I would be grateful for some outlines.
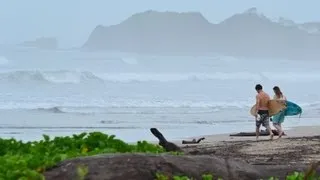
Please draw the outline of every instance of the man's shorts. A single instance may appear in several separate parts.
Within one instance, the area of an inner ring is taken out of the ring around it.
[[[259,110],[258,113],[260,116],[260,120],[256,121],[256,127],[260,128],[261,124],[262,125],[266,128],[269,128],[270,127],[269,122],[269,114],[268,110]]]

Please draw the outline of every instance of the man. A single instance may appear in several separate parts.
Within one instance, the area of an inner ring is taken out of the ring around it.
[[[266,93],[263,90],[262,85],[258,84],[255,87],[256,90],[258,94],[256,96],[256,111],[255,115],[256,123],[256,138],[258,141],[260,126],[262,125],[269,131],[270,135],[270,139],[272,140],[274,135],[270,127],[269,120],[269,112],[268,105],[270,98],[270,96]]]

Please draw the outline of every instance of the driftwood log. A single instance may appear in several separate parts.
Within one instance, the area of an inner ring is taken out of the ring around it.
[[[256,136],[256,133],[254,132],[242,132],[238,133],[234,133],[229,135],[230,136],[240,136],[238,137],[247,136]],[[264,130],[261,130],[259,134],[259,136],[268,136],[270,135],[268,131]],[[279,134],[277,130],[272,130],[273,134],[276,136],[280,135]],[[282,136],[286,136],[285,132]]]
[[[180,147],[175,144],[171,142],[168,142],[159,130],[155,128],[151,128],[150,130],[153,135],[158,138],[159,142],[159,145],[163,147],[167,152],[183,152],[183,151]]]
[[[161,132],[157,129],[155,128],[151,128],[150,130],[153,135],[158,138],[159,142],[159,146],[160,145],[168,151],[176,151],[176,150],[180,151],[180,150],[182,151],[178,146],[171,142],[168,142]],[[202,140],[206,139],[203,137],[196,140],[197,139],[189,140],[182,140],[182,144],[199,144]]]
[[[186,140],[182,140],[182,144],[199,144],[202,140],[206,139],[203,137],[201,138],[197,139],[199,140],[194,139],[190,141]]]

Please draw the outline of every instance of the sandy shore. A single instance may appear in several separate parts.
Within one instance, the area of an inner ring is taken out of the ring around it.
[[[294,127],[290,129],[286,130],[285,129],[286,136],[283,136],[282,139],[284,139],[292,137],[314,136],[320,136],[320,126],[301,126],[299,127]],[[226,134],[210,135],[195,137],[194,138],[197,139],[203,137],[207,138],[202,142],[205,143],[216,143],[222,141],[245,141],[256,140],[255,136],[245,137],[235,137],[230,136],[229,137],[230,133]],[[268,140],[269,138],[269,136],[260,136],[259,139],[262,140]],[[276,136],[275,135],[274,140],[277,140],[278,137]],[[181,141],[177,142],[174,143],[181,144]],[[251,131],[254,132],[254,129]],[[194,139],[193,138],[189,138],[192,139]]]
[[[275,136],[273,141],[269,141],[269,136],[261,136],[258,142],[254,137],[231,137],[227,134],[213,135],[205,136],[206,139],[197,144],[186,145],[179,142],[174,142],[183,148],[187,152],[191,154],[209,154],[223,157],[236,159],[248,162],[249,164],[274,165],[284,165],[286,166],[296,164],[309,164],[314,161],[320,161],[320,126],[309,126],[305,127],[296,127],[284,132],[288,135],[277,140],[278,136]]]
[[[283,138],[295,137],[310,136],[315,136],[320,135],[320,126],[301,126],[299,127],[294,127],[290,129],[286,130],[285,129],[286,136],[281,137]],[[220,134],[216,135],[212,135],[204,136],[207,140],[207,141],[212,142],[226,141],[241,140],[245,141],[246,140],[254,140],[257,138],[253,137],[232,137],[228,135],[230,134]],[[269,136],[260,136],[259,138],[260,140],[269,139]],[[275,136],[275,140],[276,139],[279,137]],[[254,130],[253,128],[253,130],[252,133]]]

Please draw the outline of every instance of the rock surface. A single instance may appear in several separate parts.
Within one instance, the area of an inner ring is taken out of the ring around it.
[[[249,180],[254,180],[261,177],[267,177],[269,176],[268,172],[260,170],[244,162],[212,156],[205,155],[199,156],[183,155],[185,156],[165,155],[130,154],[116,154],[112,155],[102,155],[82,158],[78,158],[66,161],[62,163],[57,167],[50,170],[45,173],[46,180],[53,180],[57,179],[62,180],[68,180],[77,179],[78,175],[76,170],[78,165],[84,165],[88,167],[88,173],[85,179],[92,180],[138,180],[154,180],[157,172],[170,176],[175,175],[185,175],[197,179],[201,179],[201,174],[211,173],[219,176],[226,180],[228,179]]]

